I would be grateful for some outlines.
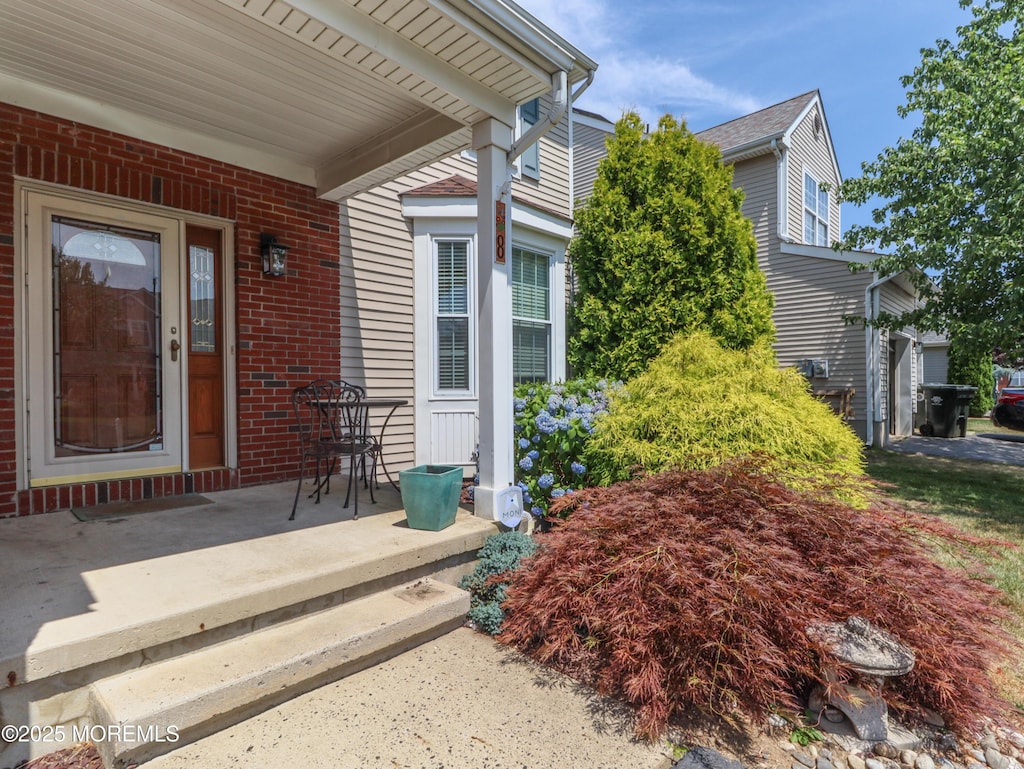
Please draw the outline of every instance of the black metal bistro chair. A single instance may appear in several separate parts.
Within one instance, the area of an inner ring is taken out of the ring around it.
[[[300,474],[292,511],[289,520],[294,520],[299,496],[306,477],[309,459],[314,462],[315,489],[311,494],[319,504],[321,491],[330,494],[330,477],[338,463],[348,458],[349,470],[348,486],[343,509],[348,507],[350,496],[354,501],[354,519],[358,517],[358,497],[357,468],[364,467],[367,459],[371,461],[370,478],[374,477],[377,452],[377,442],[366,436],[367,413],[365,407],[360,405],[362,388],[328,380],[318,380],[293,390],[292,402],[301,448]],[[372,483],[369,483],[371,502],[375,502]]]

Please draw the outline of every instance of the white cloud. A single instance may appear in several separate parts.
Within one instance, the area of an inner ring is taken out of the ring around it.
[[[562,0],[556,4],[543,0],[518,0],[522,7],[597,62],[599,66],[594,82],[577,105],[615,121],[625,111],[636,110],[645,122],[653,124],[666,112],[696,123],[702,115],[712,115],[715,122],[751,112],[764,105],[750,96],[719,85],[700,76],[682,58],[644,53],[643,31],[636,28],[637,19],[632,16],[630,5],[609,0]],[[711,123],[704,119],[697,128],[708,127]]]

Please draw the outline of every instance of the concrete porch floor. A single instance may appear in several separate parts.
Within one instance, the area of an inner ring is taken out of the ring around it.
[[[90,661],[143,649],[177,636],[178,628],[213,628],[259,612],[259,603],[271,607],[294,604],[322,594],[339,572],[357,570],[363,579],[373,579],[374,564],[384,555],[420,547],[429,540],[454,551],[468,538],[475,541],[495,526],[461,509],[454,525],[440,533],[408,529],[398,492],[383,483],[372,505],[367,491],[360,489],[360,519],[352,521],[352,508],[342,509],[344,486],[341,482],[318,505],[301,494],[295,522],[288,520],[296,483],[285,483],[203,494],[211,504],[80,523],[70,511],[0,520],[0,562],[4,565],[0,588],[0,670],[8,683],[36,680]]]

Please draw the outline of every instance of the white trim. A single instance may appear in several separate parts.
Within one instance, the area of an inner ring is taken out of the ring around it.
[[[785,241],[780,244],[780,253],[856,264],[868,264],[879,256],[879,254],[859,251],[835,251],[831,247],[810,245]]]
[[[445,220],[468,219],[476,216],[476,198],[464,196],[403,196],[402,201],[402,216],[415,220],[445,219]],[[513,199],[512,208],[512,218],[513,227],[521,227],[567,241],[571,239],[573,232],[572,222],[557,215],[533,207]]]
[[[590,115],[582,113],[574,109],[572,113],[572,122],[598,130],[610,134],[614,133],[615,124],[604,118],[596,118]]]

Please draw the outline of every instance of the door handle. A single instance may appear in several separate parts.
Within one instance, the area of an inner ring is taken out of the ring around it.
[[[180,350],[181,346],[177,339],[172,339],[170,343],[171,357],[172,362],[176,362],[178,359],[178,351]]]

